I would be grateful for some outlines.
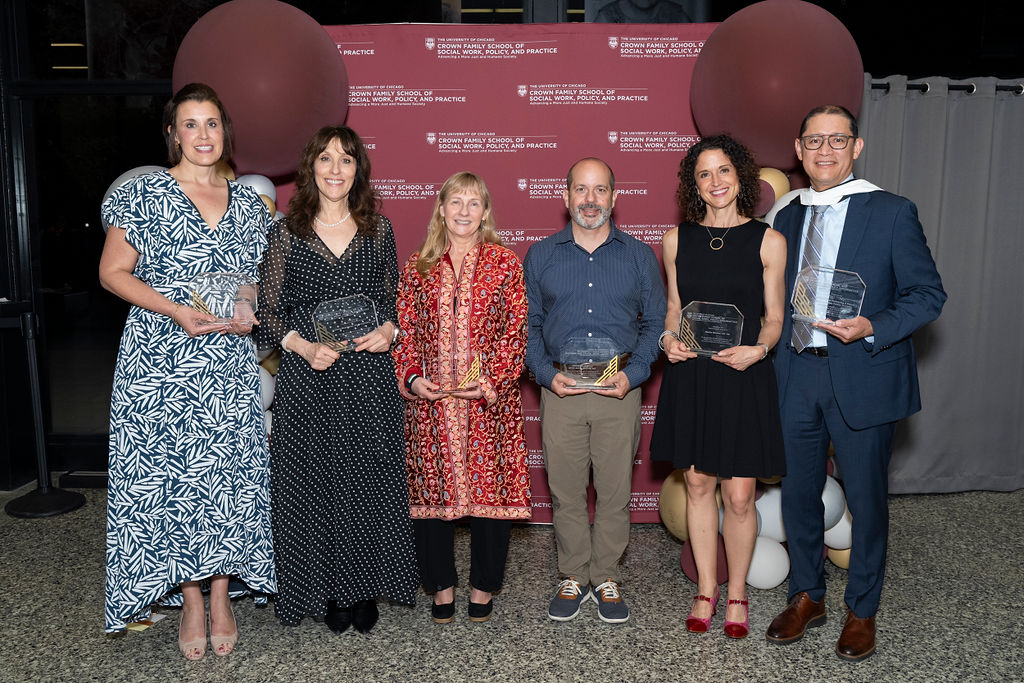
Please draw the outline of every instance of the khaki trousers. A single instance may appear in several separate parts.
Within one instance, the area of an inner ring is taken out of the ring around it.
[[[640,436],[640,391],[639,387],[630,390],[623,400],[591,393],[560,398],[549,389],[542,388],[540,406],[543,448],[549,488],[552,496],[553,521],[557,546],[558,570],[561,577],[572,577],[595,586],[609,579],[620,582],[618,563],[628,543],[630,524],[631,475]],[[590,524],[587,501],[587,489],[592,471],[596,497],[594,523]]]

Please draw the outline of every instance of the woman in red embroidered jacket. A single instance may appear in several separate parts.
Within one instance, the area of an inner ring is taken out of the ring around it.
[[[398,296],[399,341],[392,351],[400,390],[408,401],[405,414],[406,453],[410,499],[422,584],[435,597],[430,611],[435,622],[448,623],[454,619],[454,591],[457,579],[454,557],[454,520],[470,516],[471,550],[469,618],[479,622],[491,617],[491,594],[501,589],[512,521],[530,519],[531,507],[519,379],[523,369],[527,337],[527,307],[521,262],[512,251],[502,246],[494,225],[490,196],[482,178],[464,171],[450,177],[441,188],[422,247],[409,258],[400,281]]]

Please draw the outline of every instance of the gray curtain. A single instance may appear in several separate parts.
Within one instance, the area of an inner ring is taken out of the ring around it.
[[[866,148],[854,166],[856,175],[914,201],[949,298],[939,320],[914,334],[924,409],[900,425],[890,473],[891,493],[951,492],[969,490],[1015,490],[1024,487],[1024,261],[1024,96],[995,90],[997,84],[1014,85],[1018,83],[987,78],[958,81],[937,77],[910,81],[900,76],[888,77],[889,91],[872,89],[868,73],[859,121]],[[974,93],[948,90],[953,83],[974,84]],[[928,83],[927,93],[908,89],[908,83]]]

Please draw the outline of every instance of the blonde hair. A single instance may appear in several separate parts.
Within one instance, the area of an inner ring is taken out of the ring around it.
[[[476,193],[483,199],[484,213],[479,230],[482,241],[501,245],[502,241],[496,230],[496,225],[491,207],[491,197],[483,179],[471,172],[463,171],[450,176],[444,183],[438,195],[427,230],[427,236],[419,251],[416,269],[421,276],[425,276],[433,268],[443,255],[448,247],[447,230],[441,212],[441,207],[453,193],[472,191]]]

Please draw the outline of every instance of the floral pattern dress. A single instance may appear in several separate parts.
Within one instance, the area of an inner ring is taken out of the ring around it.
[[[465,256],[460,276],[446,253],[424,278],[416,269],[417,253],[408,260],[401,280],[398,297],[399,342],[393,350],[397,377],[402,384],[413,374],[424,374],[423,368],[439,359],[444,373],[463,378],[470,370],[472,356],[480,356],[480,380],[486,396],[475,401],[449,397],[433,402],[418,399],[407,402],[405,413],[406,459],[411,517],[450,520],[470,516],[498,519],[530,519],[531,513],[530,486],[519,380],[523,368],[527,337],[527,307],[521,262],[511,250],[485,242]]]
[[[249,336],[209,334],[191,338],[168,317],[133,305],[128,315],[118,354],[112,391],[109,446],[105,631],[122,631],[127,623],[147,616],[151,603],[181,605],[180,583],[222,574],[233,575],[232,596],[255,591],[260,602],[276,590],[269,499],[269,458],[254,343]],[[169,172],[160,172],[136,177],[115,191],[101,206],[104,223],[124,229],[127,242],[139,253],[134,275],[175,302],[190,305],[190,280],[201,273],[235,272],[255,278],[271,218],[263,202],[252,189],[229,181],[229,205],[219,224],[212,230]]]

